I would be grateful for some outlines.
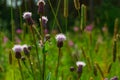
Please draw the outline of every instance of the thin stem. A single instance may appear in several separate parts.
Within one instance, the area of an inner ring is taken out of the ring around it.
[[[26,12],[27,10],[27,5],[26,0],[24,0],[25,5],[24,3],[25,9]]]
[[[62,30],[57,18],[54,10],[50,1],[51,0],[48,0],[50,6],[53,14],[55,18],[57,24],[60,31],[61,33],[62,31]]]
[[[35,26],[34,24],[33,26],[32,26],[38,36],[39,39],[42,39],[42,36],[41,35]]]
[[[46,55],[47,54],[43,53],[43,80],[46,80],[44,79],[45,77],[45,73],[46,69],[45,71],[46,65]]]
[[[31,63],[30,57],[28,57],[28,59],[31,69],[33,77],[33,80],[35,80],[35,77],[32,64]]]
[[[41,28],[40,26],[41,30],[41,32],[42,38],[41,36],[43,42],[44,40],[44,26],[42,24],[42,15],[40,15],[40,20],[41,18],[40,24]]]
[[[56,80],[58,79],[59,66],[60,62],[60,59],[61,55],[60,57],[61,52],[61,48],[59,48],[58,55],[58,59],[56,71]]]
[[[39,57],[37,44],[36,41],[35,34],[32,26],[31,25],[31,29],[33,37],[34,41],[33,39],[35,46],[37,56],[38,64],[40,75],[41,78],[41,72],[40,61]]]
[[[68,20],[67,16],[66,19],[66,32],[67,32]]]
[[[14,25],[13,16],[13,9],[12,4],[12,0],[11,1],[11,21],[12,33],[12,40],[14,43],[14,26],[13,23]]]
[[[58,11],[60,6],[61,0],[59,0],[58,3],[57,9],[55,15],[57,18]],[[54,17],[54,19],[52,29],[53,30],[56,20]],[[52,7],[52,6],[51,5],[51,7]]]
[[[19,70],[20,70],[22,80],[24,80],[24,78],[22,72],[22,68],[20,64],[20,60],[18,59]]]

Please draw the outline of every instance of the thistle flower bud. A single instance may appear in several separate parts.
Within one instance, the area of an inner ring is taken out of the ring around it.
[[[70,68],[71,73],[72,72],[76,69],[72,66]]]
[[[28,58],[30,55],[30,51],[28,50],[28,46],[26,44],[22,46],[22,48],[24,52],[24,53]]]
[[[21,59],[24,63],[25,62],[26,58],[23,56],[22,55]]]
[[[46,40],[50,40],[51,36],[50,38],[50,34],[46,34],[45,37]]]
[[[43,15],[44,13],[44,9],[45,1],[43,0],[39,0],[37,4],[38,8],[38,13]]]
[[[26,21],[28,24],[29,25],[33,25],[34,24],[33,20],[31,16],[32,16],[32,13],[30,12],[24,12],[23,17]]]
[[[31,50],[32,48],[32,46],[28,46],[28,50]]]
[[[118,78],[119,77],[115,76],[114,77],[109,80],[118,80]]]

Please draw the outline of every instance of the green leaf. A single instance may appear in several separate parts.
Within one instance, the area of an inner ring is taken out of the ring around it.
[[[47,76],[46,80],[50,80],[51,76],[51,72],[49,72],[49,74]]]

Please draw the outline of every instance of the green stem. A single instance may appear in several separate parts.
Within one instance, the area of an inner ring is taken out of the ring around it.
[[[47,54],[43,53],[43,80],[46,80],[44,79],[46,76],[45,77],[45,73],[46,69],[45,71],[46,65],[46,55]]]
[[[50,0],[48,0],[50,6],[53,14],[55,18],[57,24],[60,31],[61,33],[62,31],[61,27],[59,23],[56,15],[51,3]]]
[[[58,54],[58,58],[56,71],[56,80],[58,79],[59,66],[60,62],[60,59],[61,55],[60,57],[61,53],[61,48],[59,48]]]
[[[66,32],[67,32],[68,20],[67,16],[66,18],[66,25],[65,23],[66,27]]]
[[[35,77],[32,64],[31,63],[30,57],[28,57],[28,59],[31,69],[33,77],[33,80],[35,80]]]
[[[41,36],[43,42],[44,40],[44,26],[42,24],[42,15],[40,15],[40,20],[41,18],[40,24],[41,28],[40,26],[41,30],[41,34],[42,38]]]
[[[59,0],[58,3],[57,9],[55,15],[57,18],[58,11],[60,6],[61,0]],[[54,19],[52,29],[53,30],[56,20],[54,17]],[[51,8],[53,8],[52,5]]]
[[[14,43],[14,26],[13,23],[14,25],[13,16],[13,9],[12,4],[12,0],[11,1],[11,21],[12,33],[12,40]]]
[[[37,44],[36,41],[35,34],[33,28],[33,26],[31,26],[31,29],[33,37],[34,41],[33,39],[35,47],[37,56],[38,64],[40,75],[41,78],[41,72],[40,61],[39,57]]]
[[[24,78],[22,72],[22,68],[20,64],[20,60],[18,58],[18,63],[20,72],[21,74],[22,80],[24,80]]]

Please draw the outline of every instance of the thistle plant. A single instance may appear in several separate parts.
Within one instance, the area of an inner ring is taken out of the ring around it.
[[[35,31],[34,30],[35,26],[34,25],[33,26],[34,22],[32,18],[32,13],[30,12],[25,12],[23,15],[23,17],[26,21],[30,27],[30,29],[32,32],[33,39],[36,51],[38,63],[38,68],[41,76],[41,69],[39,56],[37,43],[36,42]],[[38,31],[37,30],[37,32],[38,32]]]
[[[15,46],[11,49],[13,50],[15,54],[15,58],[16,58],[18,62],[19,68],[21,74],[22,80],[24,80],[24,78],[21,65],[20,62],[22,49],[21,45],[13,45]]]
[[[61,33],[61,34],[56,35],[56,37],[55,37],[57,41],[58,53],[58,57],[56,70],[56,80],[59,78],[58,76],[60,63],[61,53],[61,49],[63,46],[63,41],[67,40],[66,39],[66,36],[65,35]]]
[[[85,63],[81,61],[77,61],[76,64],[78,68],[77,69],[78,76],[78,80],[80,80],[81,74],[82,76],[83,68],[86,64]]]

